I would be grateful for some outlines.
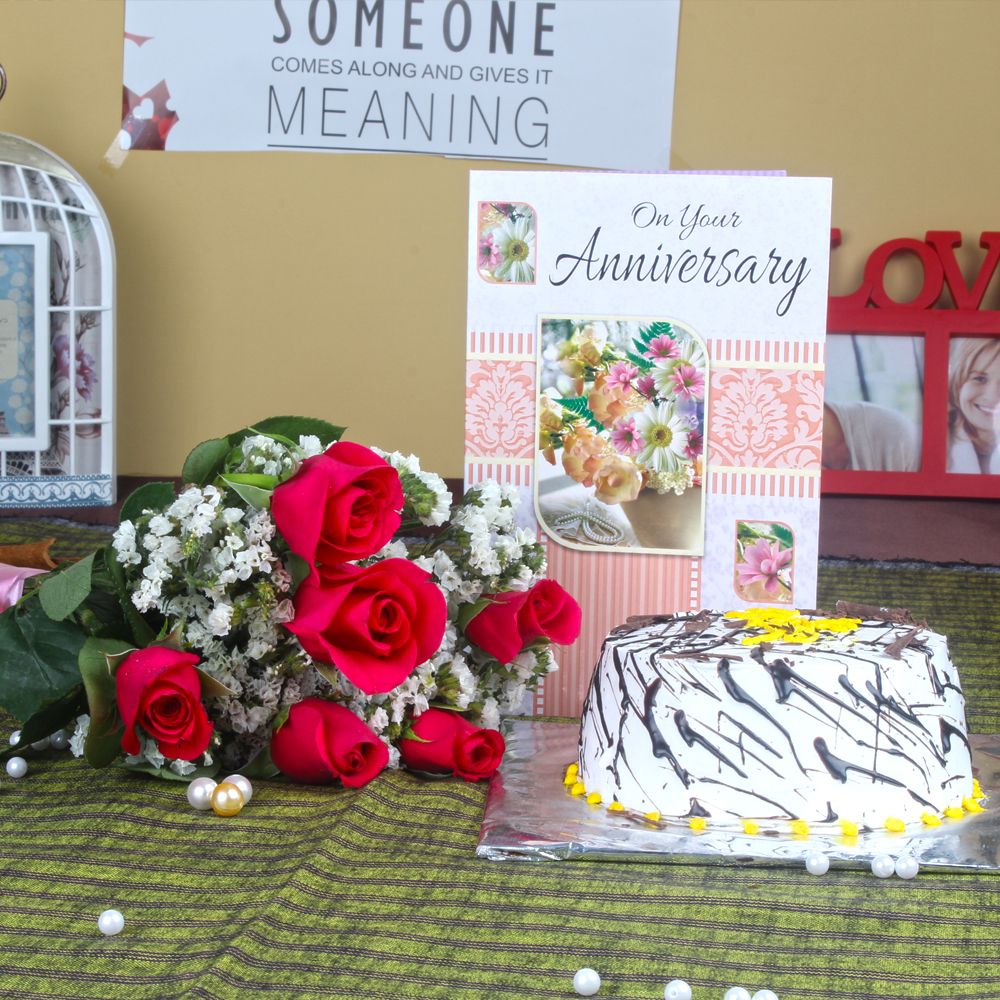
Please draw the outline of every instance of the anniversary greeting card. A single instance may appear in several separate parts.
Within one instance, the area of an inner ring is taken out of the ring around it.
[[[606,631],[631,615],[711,608],[724,610],[759,604],[813,608],[815,601],[831,188],[829,179],[742,175],[472,172],[470,185],[465,472],[467,486],[491,477],[519,488],[523,526],[536,530],[545,544],[551,573],[579,598],[585,616],[582,636],[534,698],[538,714],[576,714]]]

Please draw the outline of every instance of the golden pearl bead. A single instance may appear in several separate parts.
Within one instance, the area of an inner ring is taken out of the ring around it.
[[[228,817],[237,815],[242,809],[245,803],[243,795],[239,787],[233,783],[224,781],[216,786],[211,795],[211,807],[217,815]]]

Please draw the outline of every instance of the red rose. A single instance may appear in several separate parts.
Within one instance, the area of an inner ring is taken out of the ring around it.
[[[286,625],[314,660],[336,666],[346,678],[367,694],[387,692],[405,680],[414,668],[431,657],[439,649],[446,625],[446,601],[431,575],[406,559],[392,558],[364,567],[349,565],[322,567],[316,576],[303,582],[294,596],[295,618]]]
[[[489,602],[465,627],[465,635],[474,643],[503,664],[511,662],[524,647],[518,625],[518,613],[528,596],[527,592],[506,591],[498,594],[484,595]]]
[[[388,748],[361,719],[344,706],[316,698],[308,698],[292,706],[286,722],[273,734],[270,746],[273,763],[292,781],[313,784],[323,784],[338,779],[347,787],[361,787],[383,770],[388,762]]]
[[[575,600],[554,580],[542,579],[527,592],[505,592],[486,596],[490,603],[473,617],[465,628],[465,634],[474,643],[502,663],[510,663],[523,648],[542,637],[560,644],[569,644],[578,637],[581,625],[581,609]]]
[[[521,638],[525,646],[542,637],[562,645],[573,643],[580,633],[582,613],[580,607],[573,597],[555,580],[542,579],[532,587],[518,613],[518,625]]]
[[[274,489],[271,501],[271,512],[277,528],[293,551],[312,565],[340,563],[364,558],[373,554],[390,540],[400,525],[404,496],[397,471],[383,459],[369,449],[351,442],[336,442],[320,455],[306,459],[293,477]]]
[[[480,729],[455,712],[429,708],[413,721],[412,732],[418,739],[403,738],[398,744],[402,761],[409,769],[433,773],[455,773],[470,782],[493,776],[498,767],[505,751],[505,743],[501,734],[494,730]]]
[[[152,646],[131,652],[119,666],[115,674],[118,708],[126,728],[120,744],[126,753],[134,755],[140,753],[140,743],[136,731],[136,725],[153,739],[161,753],[167,758],[191,761],[200,756],[208,747],[213,730],[201,701],[201,680],[194,666],[200,661],[195,655],[160,646]]]

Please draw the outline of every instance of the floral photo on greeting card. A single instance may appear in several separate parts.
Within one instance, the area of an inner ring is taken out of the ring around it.
[[[531,205],[515,202],[486,201],[478,204],[478,270],[481,277],[488,282],[503,284],[534,284],[536,268],[535,240],[536,236],[536,217]]]
[[[535,464],[535,504],[539,522],[549,536],[563,545],[694,554],[704,551],[703,478],[708,359],[702,338],[681,322],[664,319],[628,319],[542,316],[539,326],[538,409],[538,447]]]
[[[790,526],[782,522],[770,522],[737,520],[735,530],[734,590],[741,600],[758,603],[789,604],[793,603],[793,574],[794,534]]]

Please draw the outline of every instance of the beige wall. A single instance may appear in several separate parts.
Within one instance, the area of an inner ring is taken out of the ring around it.
[[[132,153],[117,172],[101,165],[120,121],[123,4],[118,0],[1,0],[0,58],[11,80],[0,110],[0,129],[28,137],[69,160],[91,184],[108,212],[118,251],[119,472],[140,475],[176,474],[190,444],[271,413],[303,412],[347,424],[354,440],[420,453],[425,466],[447,476],[461,476],[467,171],[498,164],[395,155]],[[886,239],[945,228],[961,230],[973,248],[982,229],[1000,228],[1000,159],[995,108],[1000,86],[1000,1],[984,0],[683,0],[672,163],[675,168],[785,168],[791,173],[834,177],[834,222],[845,231],[846,244],[834,254],[833,291],[852,291],[869,250]]]

